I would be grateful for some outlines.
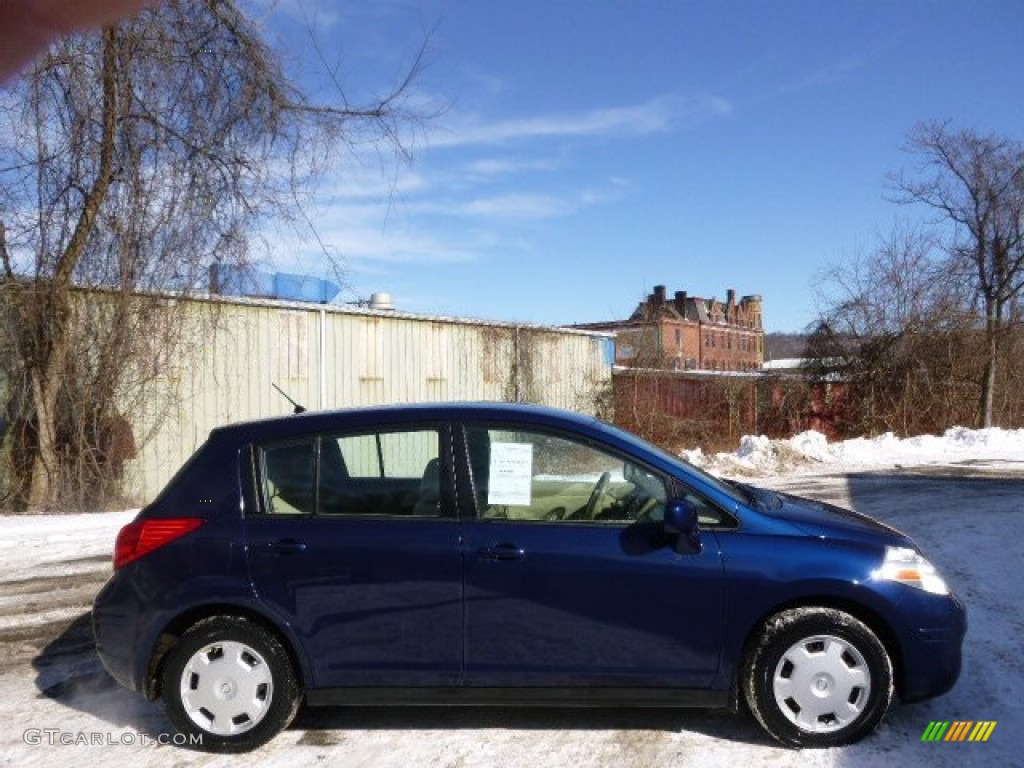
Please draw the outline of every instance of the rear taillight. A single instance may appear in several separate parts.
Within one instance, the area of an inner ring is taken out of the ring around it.
[[[147,519],[131,523],[121,529],[116,539],[113,561],[113,566],[115,570],[145,555],[198,528],[204,521],[200,518],[185,518]]]

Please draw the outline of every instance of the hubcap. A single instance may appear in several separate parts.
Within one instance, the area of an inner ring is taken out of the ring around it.
[[[850,724],[863,712],[867,704],[871,688],[871,675],[866,661],[860,651],[847,640],[832,635],[817,635],[800,640],[787,649],[776,666],[772,681],[772,688],[775,700],[782,714],[802,731],[813,733],[827,733],[836,731]]]
[[[252,648],[240,642],[226,641],[209,645],[196,652],[184,667],[180,682],[181,699],[185,712],[196,725],[207,732],[218,735],[232,735],[242,733],[256,726],[266,715],[272,699],[273,689],[271,672],[264,658]]]

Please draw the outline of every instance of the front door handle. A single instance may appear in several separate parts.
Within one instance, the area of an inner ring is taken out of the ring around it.
[[[522,559],[525,555],[524,549],[514,544],[506,543],[478,549],[477,554],[482,558],[492,560],[506,561]]]
[[[288,555],[303,553],[307,547],[306,542],[292,538],[284,538],[271,543],[270,548],[279,554]]]

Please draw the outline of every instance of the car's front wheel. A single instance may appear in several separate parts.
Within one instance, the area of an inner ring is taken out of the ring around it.
[[[289,724],[297,711],[301,696],[300,688],[286,651],[274,636],[256,624],[242,617],[218,616],[200,621],[184,633],[169,653],[163,666],[162,689],[166,710],[174,726],[188,738],[188,743],[205,751],[238,752],[251,750],[267,742]]]
[[[886,712],[893,696],[893,674],[891,661],[885,647],[867,625],[845,612],[823,607],[802,607],[781,612],[767,621],[762,632],[747,654],[743,672],[743,690],[749,708],[768,733],[783,744],[804,747],[826,747],[853,743],[875,728]]]

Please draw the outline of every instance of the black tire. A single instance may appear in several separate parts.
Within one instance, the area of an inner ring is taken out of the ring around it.
[[[822,607],[805,607],[784,611],[770,618],[746,655],[741,682],[747,704],[764,729],[780,743],[798,747],[830,747],[853,743],[872,731],[885,715],[893,696],[893,673],[891,661],[884,646],[868,626],[846,612]]]
[[[301,698],[301,689],[287,653],[276,637],[258,625],[242,617],[216,616],[202,620],[183,633],[164,660],[161,683],[165,709],[175,728],[183,735],[188,746],[210,752],[233,753],[249,751],[264,744],[289,725],[297,712]]]

